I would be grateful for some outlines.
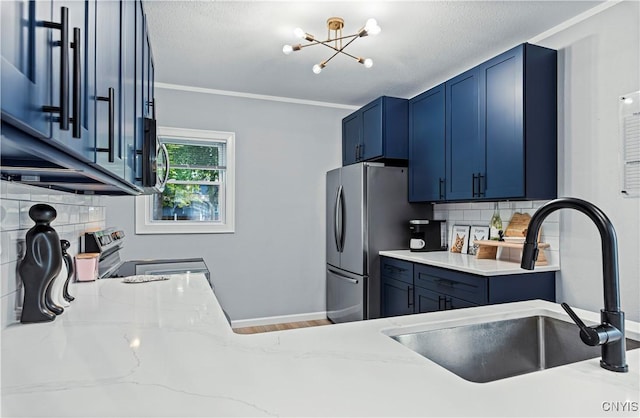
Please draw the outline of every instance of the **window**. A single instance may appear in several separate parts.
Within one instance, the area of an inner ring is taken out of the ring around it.
[[[158,127],[159,141],[167,147],[169,158],[169,171],[168,180],[163,193],[136,197],[136,234],[192,233],[234,233],[234,148],[235,133],[225,132]]]

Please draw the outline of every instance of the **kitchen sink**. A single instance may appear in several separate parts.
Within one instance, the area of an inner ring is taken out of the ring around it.
[[[390,337],[407,347],[468,381],[484,383],[577,362],[601,356],[601,347],[587,346],[580,340],[578,328],[574,324],[546,316],[531,316],[520,318],[468,325],[393,336]],[[626,338],[626,349],[630,350],[640,347],[640,341]]]

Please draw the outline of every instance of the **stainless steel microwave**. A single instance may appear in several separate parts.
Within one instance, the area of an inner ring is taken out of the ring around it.
[[[157,135],[156,119],[144,118],[144,136],[142,152],[142,187],[145,193],[160,193],[163,191],[168,179],[169,173],[169,158],[168,151],[165,145],[161,143]]]

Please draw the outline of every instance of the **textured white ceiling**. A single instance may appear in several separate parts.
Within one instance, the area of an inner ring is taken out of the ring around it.
[[[347,1],[338,2],[328,1],[169,1],[145,0],[144,4],[148,19],[155,62],[156,81],[188,86],[360,106],[381,95],[409,98],[495,55],[529,39],[603,2],[601,1]],[[326,20],[334,15],[345,19],[344,35],[354,33],[371,17],[376,18],[382,29],[381,34],[358,39],[345,50],[353,55],[373,58],[374,66],[370,69],[343,55],[336,56],[318,76],[311,71],[312,66],[329,57],[332,51],[320,45],[307,48],[287,56],[282,53],[282,45],[297,43],[292,30],[298,26],[322,40],[327,35]]]

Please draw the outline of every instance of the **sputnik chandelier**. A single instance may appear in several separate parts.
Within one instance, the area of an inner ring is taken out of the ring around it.
[[[339,17],[332,17],[327,20],[327,26],[328,32],[326,40],[318,40],[312,35],[299,28],[294,29],[294,34],[299,38],[304,39],[310,43],[305,44],[285,45],[282,50],[284,54],[288,55],[292,52],[299,51],[303,48],[316,45],[323,45],[335,51],[332,56],[318,64],[314,65],[312,69],[315,74],[319,74],[329,61],[339,54],[343,54],[354,59],[368,68],[372,67],[373,61],[369,58],[358,57],[350,54],[344,51],[348,46],[358,38],[370,35],[377,35],[381,30],[374,18],[368,19],[364,27],[358,30],[356,34],[343,36],[342,30],[344,26],[344,20]]]

